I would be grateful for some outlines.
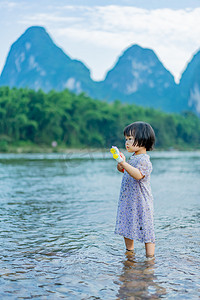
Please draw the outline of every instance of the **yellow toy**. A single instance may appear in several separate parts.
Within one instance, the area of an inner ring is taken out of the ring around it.
[[[123,161],[122,156],[121,158],[119,150],[116,146],[112,146],[112,148],[110,150],[111,154],[112,154],[114,159],[119,163]]]

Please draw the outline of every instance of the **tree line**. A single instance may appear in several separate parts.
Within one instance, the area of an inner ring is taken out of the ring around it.
[[[16,144],[23,141],[33,143],[37,145],[51,145],[52,141],[56,141],[58,145],[63,145],[70,148],[80,148],[85,146],[94,148],[101,147],[108,147],[115,145],[122,147],[124,143],[123,128],[127,125],[135,121],[142,121],[150,123],[155,130],[156,138],[156,149],[167,149],[171,148],[180,149],[200,149],[200,120],[196,115],[191,112],[183,112],[182,114],[166,113],[162,111],[151,108],[145,108],[132,104],[128,104],[122,103],[118,100],[111,103],[90,98],[86,94],[82,93],[78,95],[71,93],[68,89],[58,92],[53,90],[45,94],[42,90],[36,91],[25,88],[21,89],[5,87],[0,87],[0,151],[6,148],[6,144]]]

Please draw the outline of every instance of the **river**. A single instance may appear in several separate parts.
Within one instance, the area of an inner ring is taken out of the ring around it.
[[[85,149],[82,153],[73,152],[65,154],[60,153],[48,154],[0,154],[0,221],[0,256],[1,260],[0,271],[0,299],[101,299],[105,300],[114,299],[199,299],[200,289],[200,152],[159,152],[155,151],[150,153],[153,169],[151,177],[152,189],[154,197],[155,217],[156,249],[155,260],[146,261],[144,245],[139,242],[135,242],[135,253],[127,255],[122,237],[115,235],[114,231],[120,185],[122,176],[116,169],[116,162],[112,159],[111,155],[103,150],[98,152]]]

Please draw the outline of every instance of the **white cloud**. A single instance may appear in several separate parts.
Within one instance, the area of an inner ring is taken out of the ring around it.
[[[10,1],[1,1],[0,6],[1,9],[8,8],[6,9],[11,9],[15,8],[18,4],[17,3],[13,1],[14,2]]]
[[[60,24],[64,24],[66,25],[68,23],[72,24],[80,20],[78,19],[80,18],[72,17],[66,17],[58,15],[57,15],[54,13],[50,14],[46,13],[38,13],[36,14],[31,16],[27,16],[20,20],[19,19],[19,23],[25,24],[29,26],[30,25],[34,23],[40,24],[42,23],[46,25],[51,24],[53,23],[58,25]]]
[[[54,31],[57,35],[66,39],[72,39],[80,42],[83,41],[89,45],[99,46],[103,49],[112,49],[120,52],[131,44],[137,43],[144,47],[152,48],[155,51],[166,67],[170,69],[178,79],[187,61],[195,50],[199,48],[200,44],[199,40],[200,32],[199,20],[200,8],[183,10],[183,9],[178,10],[166,9],[147,10],[133,7],[122,7],[112,6],[81,7],[65,6],[65,13],[76,14],[76,17],[79,18],[79,22],[66,27],[64,25]]]

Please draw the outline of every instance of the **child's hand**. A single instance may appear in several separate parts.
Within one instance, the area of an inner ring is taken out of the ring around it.
[[[120,152],[120,155],[124,162],[125,160],[126,162],[126,158],[122,152]]]
[[[124,168],[121,164],[125,161],[126,161],[126,159],[123,153],[120,152],[120,157],[124,160],[120,163],[118,163],[117,167],[118,171],[122,172],[123,174],[124,172]]]
[[[122,164],[118,163],[117,166],[118,171],[122,172],[123,174],[124,172],[124,168],[120,165]]]

